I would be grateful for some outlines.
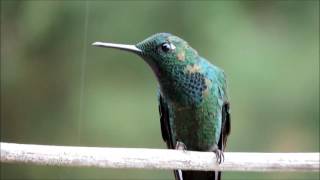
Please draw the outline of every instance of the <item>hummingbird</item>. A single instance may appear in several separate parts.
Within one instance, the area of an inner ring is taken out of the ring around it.
[[[212,64],[207,60],[199,55],[197,51],[190,46],[186,41],[176,36],[169,33],[157,33],[134,45],[118,44],[102,42],[96,42],[92,44],[94,46],[119,49],[130,52],[138,55],[147,63],[153,72],[158,82],[158,99],[160,118],[160,124],[162,137],[169,149],[200,151],[211,152],[215,153],[219,164],[225,159],[223,154],[231,128],[230,111],[230,105],[227,93],[227,88],[226,75],[222,69]],[[174,176],[176,180],[221,180],[221,171],[198,171],[174,170]]]

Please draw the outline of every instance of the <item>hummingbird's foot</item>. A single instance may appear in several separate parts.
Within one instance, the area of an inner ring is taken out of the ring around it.
[[[218,147],[217,146],[213,146],[213,148],[211,148],[211,151],[215,153],[218,165],[219,164],[221,164],[224,160],[224,152],[222,150],[218,149]]]
[[[224,161],[224,152],[218,149],[215,151],[213,151],[216,155],[217,162],[220,164]]]
[[[186,145],[182,142],[181,141],[177,141],[175,148],[177,150],[183,150],[185,152],[187,149]]]

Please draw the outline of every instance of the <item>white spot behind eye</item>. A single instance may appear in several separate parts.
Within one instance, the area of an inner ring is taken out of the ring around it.
[[[175,50],[176,48],[176,46],[172,43],[170,43],[170,46],[172,50]]]

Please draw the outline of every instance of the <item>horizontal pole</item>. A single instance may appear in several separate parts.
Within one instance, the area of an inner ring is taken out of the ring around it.
[[[154,149],[132,148],[111,148],[89,147],[56,146],[46,145],[33,145],[25,144],[5,143],[0,143],[1,151],[1,163],[20,163],[41,165],[54,166],[87,167],[110,168],[128,168],[151,169],[169,169],[196,170],[211,171],[213,170],[226,171],[300,171],[319,172],[319,161],[320,153],[254,153],[228,152],[224,153],[224,162],[219,165],[217,164],[215,154],[210,152],[183,151],[181,150]]]

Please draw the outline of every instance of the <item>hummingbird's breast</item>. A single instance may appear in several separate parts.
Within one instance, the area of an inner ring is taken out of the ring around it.
[[[200,64],[188,64],[190,65],[179,66],[175,66],[171,68],[169,72],[166,72],[166,76],[161,78],[159,82],[162,91],[165,97],[173,102],[182,106],[197,106],[201,105],[204,99],[210,94],[209,92],[212,87],[212,78],[207,76],[203,68]]]
[[[176,72],[161,85],[161,90],[164,95],[169,101],[171,110],[170,115],[170,121],[172,125],[173,133],[175,139],[184,143],[187,147],[187,149],[192,150],[206,151],[215,144],[218,144],[221,126],[221,111],[222,103],[219,92],[219,84],[216,80],[215,73],[213,73],[205,66],[201,64],[191,64],[186,66],[182,70],[176,67]]]
[[[188,150],[205,151],[209,150],[212,146],[218,143],[218,140],[220,131],[219,127],[220,127],[219,118],[221,115],[219,112],[215,111],[215,108],[205,105],[201,106],[195,107],[181,107],[175,106],[172,110],[172,125],[174,133],[173,133],[176,140],[177,141],[183,142],[186,146]]]

